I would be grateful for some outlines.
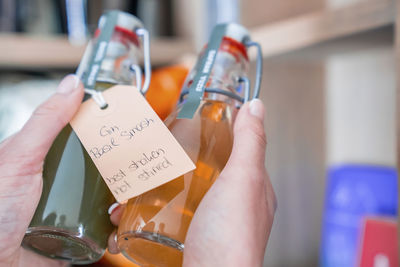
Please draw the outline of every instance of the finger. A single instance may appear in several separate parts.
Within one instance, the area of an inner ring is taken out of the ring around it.
[[[7,146],[13,139],[15,135],[16,134],[12,134],[12,135],[3,140],[0,144],[0,150]]]
[[[126,205],[121,205],[117,203],[113,203],[115,204],[111,205],[108,211],[108,212],[110,215],[110,219],[112,223],[116,226],[118,226],[122,216],[125,206]]]
[[[19,133],[14,136],[13,143],[19,147],[12,150],[25,155],[32,155],[28,159],[40,162],[43,160],[55,138],[62,129],[73,117],[79,107],[83,97],[83,86],[78,77],[74,75],[69,75],[62,80],[57,89],[56,93],[36,109],[31,117]],[[21,159],[20,155],[14,155]]]
[[[266,137],[263,123],[265,110],[262,102],[258,99],[254,99],[249,103],[244,104],[240,110],[237,116],[234,127],[234,142],[232,152],[229,160],[227,166],[231,165],[236,166],[246,166],[249,168],[256,165],[256,168],[264,167],[265,162],[266,142]]]
[[[268,209],[272,215],[276,212],[277,204],[276,197],[268,174],[265,168],[265,158],[267,141],[264,126],[264,117],[265,109],[262,101],[258,99],[254,99],[250,103],[246,103],[239,112],[234,125],[234,143],[231,155],[226,167],[226,170],[232,170],[237,173],[239,171],[237,166],[248,166],[244,169],[252,169],[256,172],[262,170],[262,175],[248,175],[249,171],[241,169],[247,173],[244,177],[254,177],[252,178],[262,177],[265,185]],[[229,166],[236,166],[236,168],[232,168]],[[236,177],[241,177],[240,175]]]
[[[266,180],[265,178],[266,184],[266,189],[267,203],[269,211],[271,215],[274,215],[277,209],[277,199],[269,176],[267,172],[266,175]]]
[[[108,251],[112,254],[118,254],[120,252],[117,243],[116,239],[116,235],[117,233],[115,229],[109,237],[108,242]]]

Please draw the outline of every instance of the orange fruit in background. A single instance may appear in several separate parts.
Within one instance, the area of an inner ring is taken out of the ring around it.
[[[182,65],[174,65],[172,66],[164,67],[153,71],[149,89],[146,95],[146,98],[149,103],[163,121],[174,109],[179,99],[180,93],[185,80],[187,75],[189,71],[187,67]]]

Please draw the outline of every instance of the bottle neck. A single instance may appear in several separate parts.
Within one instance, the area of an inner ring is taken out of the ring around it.
[[[206,85],[206,89],[215,89],[233,93],[243,98],[244,94],[243,86],[239,82],[239,78],[243,77],[247,77],[247,72],[249,68],[249,64],[246,49],[244,45],[231,38],[224,37],[221,43],[220,49],[218,50],[212,70]],[[224,94],[205,92],[203,96],[203,100],[208,101],[208,100],[230,102],[234,103],[239,102]],[[185,90],[191,85],[194,77],[199,70],[197,64],[189,75],[184,87]],[[205,55],[202,52],[198,60]]]
[[[131,85],[136,85],[135,73],[131,69],[131,65],[137,65],[140,52],[138,40],[136,34],[132,32],[117,26],[115,29],[111,39],[108,44],[106,54],[101,64],[99,72],[96,81],[95,89],[102,91],[116,84]],[[93,47],[97,40],[99,30],[97,30],[93,42]]]

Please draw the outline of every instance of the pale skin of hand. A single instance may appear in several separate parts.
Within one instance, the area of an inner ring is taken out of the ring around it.
[[[235,138],[233,152],[226,167],[201,203],[194,217],[185,242],[184,266],[261,266],[265,248],[271,228],[276,204],[274,193],[264,166],[266,144],[262,121],[264,110],[261,102],[257,101],[256,105],[252,105],[256,115],[252,115],[248,104],[244,105],[238,115],[235,125]],[[67,266],[67,262],[52,260],[30,252],[21,247],[21,242],[39,201],[42,189],[42,171],[44,159],[55,138],[61,130],[72,118],[78,109],[83,97],[83,86],[75,76],[69,75],[59,85],[56,93],[37,109],[21,131],[10,137],[0,144],[0,266],[38,266],[42,267]],[[111,217],[112,222],[118,224],[122,209],[115,209]],[[118,252],[112,235],[108,246],[111,252]],[[242,166],[254,166],[246,169]],[[252,155],[249,160],[248,155]]]
[[[42,170],[44,159],[55,138],[65,125],[71,120],[78,108],[83,98],[83,86],[75,76],[70,75],[65,78],[57,88],[57,92],[38,108],[20,131],[7,139],[0,144],[0,266],[64,266],[68,263],[48,259],[21,248],[21,242],[39,201],[42,190]]]
[[[234,141],[233,150],[227,164],[216,181],[204,197],[196,211],[188,231],[185,243],[183,267],[189,267],[194,266],[198,267],[223,266],[262,266],[266,246],[272,225],[276,208],[276,198],[265,167],[266,140],[263,123],[264,113],[264,106],[260,100],[253,100],[250,104],[246,103],[239,112],[234,125]],[[111,219],[114,224],[118,225],[124,207],[114,209],[111,215]],[[112,235],[109,240],[109,251],[114,254],[119,252]]]

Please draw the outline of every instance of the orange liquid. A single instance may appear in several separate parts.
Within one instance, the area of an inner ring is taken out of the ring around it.
[[[182,146],[196,164],[197,168],[193,171],[137,197],[129,200],[121,221],[118,231],[118,245],[126,256],[143,266],[181,266],[183,257],[182,250],[188,228],[195,212],[201,200],[219,175],[226,164],[231,152],[233,140],[232,129],[232,109],[230,105],[221,101],[205,101],[201,106],[193,119],[171,120],[170,124],[167,119],[166,124]]]

